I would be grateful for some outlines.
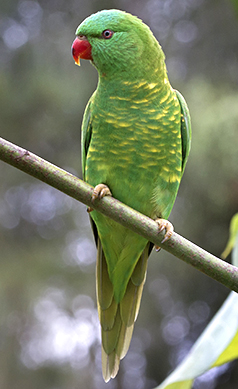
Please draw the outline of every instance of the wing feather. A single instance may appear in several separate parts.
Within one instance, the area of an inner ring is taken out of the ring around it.
[[[176,90],[175,91],[180,104],[181,110],[181,128],[182,148],[182,172],[183,174],[186,165],[190,150],[191,146],[191,122],[189,110],[186,102],[184,98],[181,93]]]
[[[93,94],[88,102],[87,106],[86,106],[83,118],[82,126],[81,139],[81,155],[82,167],[83,177],[85,180],[85,171],[86,159],[89,146],[91,140],[92,132],[92,122],[91,107],[94,100],[94,94]]]

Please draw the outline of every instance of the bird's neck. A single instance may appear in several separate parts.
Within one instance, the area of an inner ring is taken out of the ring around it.
[[[142,99],[151,99],[151,102],[158,94],[160,95],[167,94],[171,87],[168,79],[166,67],[162,73],[161,70],[156,69],[152,72],[141,75],[136,76],[136,75],[132,78],[124,74],[124,77],[118,78],[112,78],[102,74],[99,74],[99,78],[97,90],[97,93],[104,96],[104,99],[107,95],[111,100],[113,96],[117,96],[118,99],[126,100],[126,98],[135,100]]]

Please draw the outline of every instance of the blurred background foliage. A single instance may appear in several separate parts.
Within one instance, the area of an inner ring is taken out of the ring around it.
[[[105,8],[119,8],[135,14],[150,26],[165,51],[169,75],[172,85],[185,96],[191,112],[193,133],[192,150],[178,196],[170,220],[174,223],[176,231],[219,257],[226,243],[230,219],[237,210],[238,188],[237,155],[238,112],[238,2],[217,0],[67,0],[42,0],[36,1],[14,0],[0,0],[0,120],[1,136],[80,176],[80,124],[86,103],[96,86],[97,76],[95,69],[84,60],[80,69],[75,66],[70,51],[76,27],[89,14]],[[96,252],[85,206],[7,165],[0,162],[0,371],[0,389],[37,388],[45,389],[108,388],[148,389],[158,385],[186,354],[224,300],[229,290],[163,251],[153,254],[150,259],[147,279],[140,312],[129,353],[122,363],[118,378],[106,385],[101,378],[99,329],[95,301],[95,277],[94,272]],[[237,361],[212,370],[195,381],[194,389],[237,388],[238,382]]]

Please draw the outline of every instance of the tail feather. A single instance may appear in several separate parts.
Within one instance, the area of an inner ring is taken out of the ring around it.
[[[151,245],[149,242],[146,247],[142,253],[136,265],[132,275],[131,277],[131,281],[132,281],[134,285],[139,286],[145,281],[144,278],[146,273],[148,257],[151,251]]]
[[[125,293],[121,301],[117,303],[114,297],[113,286],[108,275],[106,259],[102,248],[100,240],[98,240],[97,273],[97,297],[99,317],[101,325],[102,347],[102,367],[104,380],[107,382],[116,376],[118,372],[120,361],[126,354],[129,348],[133,331],[135,321],[138,314],[143,288],[146,276],[147,261],[150,250],[149,242],[140,257],[129,282]]]
[[[111,330],[114,325],[117,312],[118,308],[118,304],[116,302],[113,298],[111,306],[107,309],[102,309],[100,305],[100,309],[98,309],[99,315],[99,319],[103,329],[105,331]]]
[[[124,330],[121,334],[119,339],[116,351],[117,355],[120,355],[120,359],[123,359],[127,353],[130,345],[131,340],[134,327],[134,322],[130,327],[126,327],[124,323],[123,326],[123,330]]]
[[[97,296],[98,302],[101,308],[104,310],[111,306],[113,298],[113,286],[110,280],[107,269],[107,265],[104,253],[102,247],[100,239],[98,237],[98,243],[97,248],[98,246],[97,257],[97,268],[96,270],[97,274],[96,278],[97,284]]]
[[[120,303],[120,308],[121,318],[124,323],[129,327],[134,323],[138,314],[143,288],[144,282],[139,286],[135,286],[132,282],[131,280],[130,280],[127,287],[126,292],[121,302]]]
[[[107,382],[112,378],[116,378],[115,377],[117,374],[119,369],[120,359],[114,350],[109,356],[104,350],[102,346],[102,370],[104,381]]]
[[[103,329],[104,325],[102,325],[102,334],[101,332],[102,338],[102,344],[105,351],[108,355],[112,353],[112,352],[116,350],[120,335],[121,335],[122,329],[122,322],[119,309],[118,308],[114,323],[114,326],[109,330],[105,330]]]

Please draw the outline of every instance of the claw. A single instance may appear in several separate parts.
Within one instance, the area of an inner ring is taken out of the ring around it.
[[[161,247],[160,247],[156,245],[154,247],[157,253],[158,252],[161,250]]]
[[[166,230],[166,232],[164,238],[161,242],[162,243],[163,243],[170,239],[174,231],[173,225],[167,220],[158,218],[158,219],[155,220],[159,227],[159,233],[164,230]],[[159,246],[155,246],[156,251],[159,251],[160,249],[160,247]]]
[[[96,185],[93,191],[92,198],[92,202],[93,202],[97,199],[101,199],[106,196],[112,196],[112,194],[110,190],[107,185],[103,184],[100,184]],[[92,207],[88,207],[87,210],[88,214],[89,213],[93,211],[93,208]]]
[[[103,184],[99,184],[97,185],[96,185],[93,191],[92,200],[93,201],[95,201],[97,199],[101,199],[106,196],[112,196],[111,192],[107,185]]]

